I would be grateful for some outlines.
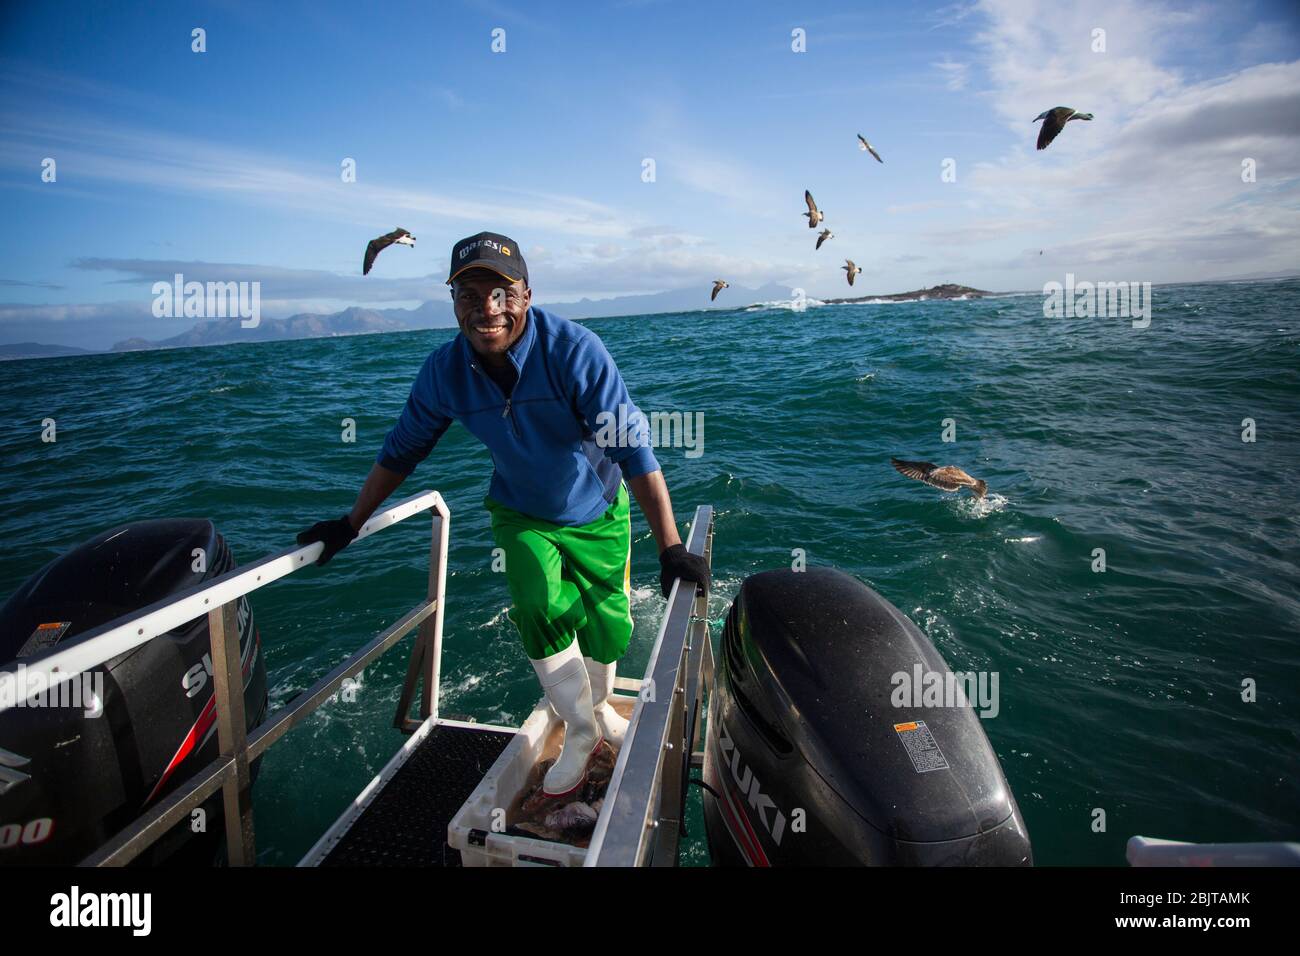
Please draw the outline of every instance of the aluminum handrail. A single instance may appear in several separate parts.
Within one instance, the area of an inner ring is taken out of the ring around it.
[[[57,649],[0,667],[0,675],[15,672],[20,665],[33,688],[23,699],[53,688],[78,674],[102,665],[113,658],[187,623],[314,562],[324,548],[323,541],[307,545],[293,547],[232,570],[208,582],[200,584],[141,609],[108,622],[81,636],[73,648]],[[432,509],[445,518],[449,515],[439,493],[429,489],[371,517],[358,532],[357,541],[425,510]],[[19,705],[17,696],[11,701],[0,700],[0,713]],[[39,674],[45,682],[34,679]]]
[[[357,541],[426,510],[433,512],[428,597],[279,711],[250,737],[246,730],[236,602],[243,596],[316,561],[325,545],[321,542],[285,549],[89,631],[73,647],[45,652],[0,671],[0,678],[15,677],[19,667],[31,689],[6,705],[0,701],[2,711],[206,614],[208,619],[220,757],[194,772],[177,791],[168,794],[80,863],[87,866],[120,866],[130,862],[220,789],[223,793],[227,853],[230,865],[250,865],[255,862],[252,816],[250,763],[333,694],[335,689],[418,625],[419,631],[396,723],[402,726],[415,681],[424,677],[421,717],[436,716],[441,650],[450,513],[438,492],[428,489],[372,516],[358,532]]]
[[[709,641],[707,626],[707,592],[675,580],[636,704],[606,792],[604,807],[590,841],[583,866],[675,865],[680,819],[673,815],[684,810],[683,794],[696,736],[704,645]],[[686,546],[688,551],[712,560],[713,509],[702,505],[696,510]]]

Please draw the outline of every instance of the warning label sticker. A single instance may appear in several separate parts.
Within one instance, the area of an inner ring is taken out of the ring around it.
[[[894,728],[913,763],[916,772],[921,773],[937,770],[950,769],[948,764],[937,743],[924,721],[894,724]]]
[[[40,624],[29,637],[16,656],[25,657],[54,646],[68,629],[72,622],[51,622]]]

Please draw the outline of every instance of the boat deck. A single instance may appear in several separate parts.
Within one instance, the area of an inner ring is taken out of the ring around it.
[[[369,866],[460,867],[460,852],[447,844],[448,824],[513,737],[513,729],[432,718],[403,747],[353,805],[307,854],[300,866]]]

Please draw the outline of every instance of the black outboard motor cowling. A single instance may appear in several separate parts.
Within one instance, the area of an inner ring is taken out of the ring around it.
[[[946,664],[925,635],[887,600],[853,577],[830,568],[762,572],[745,580],[727,616],[709,717],[704,766],[704,809],[711,854],[715,863],[761,865],[1032,865],[1031,848],[1023,820],[976,712],[969,706],[895,706],[898,674],[949,673]]]
[[[66,691],[52,691],[44,706],[20,705],[0,712],[0,865],[65,864],[78,862],[218,755],[208,623],[205,615],[121,655],[82,676],[74,702]],[[234,556],[210,520],[167,519],[134,522],[111,529],[51,562],[21,586],[0,611],[0,680],[13,680],[19,666],[70,647],[90,631],[234,569]],[[158,841],[139,862],[212,863],[222,842],[223,818],[219,793],[204,804],[206,830],[198,833],[187,819]],[[250,731],[265,718],[267,703],[266,671],[251,607],[243,597],[236,603],[247,722]],[[96,702],[85,696],[102,690]]]

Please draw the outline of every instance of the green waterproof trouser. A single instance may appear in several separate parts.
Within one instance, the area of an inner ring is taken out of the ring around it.
[[[486,498],[495,542],[503,551],[508,584],[513,606],[507,615],[516,624],[529,659],[542,659],[566,649],[576,637],[583,655],[605,664],[618,660],[628,648],[633,627],[630,609],[630,523],[629,496],[625,485],[621,485],[617,499],[601,516],[582,526],[565,526],[534,518]]]

